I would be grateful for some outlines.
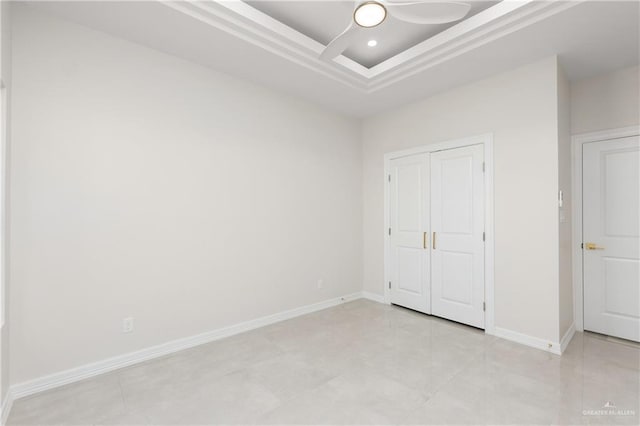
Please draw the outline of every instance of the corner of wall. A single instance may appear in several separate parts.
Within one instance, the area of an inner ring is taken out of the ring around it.
[[[558,161],[559,169],[558,177],[559,199],[559,226],[558,230],[559,240],[559,284],[558,288],[559,314],[558,334],[563,342],[572,328],[574,315],[573,298],[572,263],[572,231],[572,207],[571,178],[572,172],[571,149],[571,118],[570,85],[561,63],[558,63],[557,91],[558,101]]]
[[[364,234],[366,231],[366,227],[363,219],[365,210],[365,199],[364,195],[365,189],[365,171],[366,161],[364,153],[365,153],[365,123],[366,117],[360,117],[358,121],[360,148],[360,197],[361,195],[360,204],[360,233],[359,237],[360,243],[360,285],[361,291],[366,292],[365,283],[365,260],[364,251],[365,247]]]

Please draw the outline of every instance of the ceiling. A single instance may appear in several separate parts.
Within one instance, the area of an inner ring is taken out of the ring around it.
[[[351,21],[354,8],[354,1],[292,1],[288,0],[274,1],[245,1],[253,7],[314,40],[326,45],[346,28]],[[434,25],[419,25],[401,21],[390,15],[381,25],[361,32],[352,46],[345,51],[343,55],[368,68],[372,67],[459,23],[457,22]],[[471,9],[465,19],[469,18],[499,2],[497,1],[475,1],[471,0]],[[373,48],[368,46],[367,42],[373,39],[379,43]]]
[[[381,44],[396,43],[394,48],[385,48],[386,54],[378,57],[361,58],[359,53],[350,51],[331,62],[317,59],[328,37],[344,24],[344,4],[329,5],[305,1],[266,2],[276,9],[290,8],[292,16],[275,18],[241,1],[217,2],[206,0],[196,2],[174,1],[53,1],[20,3],[15,7],[28,7],[63,18],[225,73],[312,101],[344,114],[361,117],[383,112],[422,98],[554,55],[558,56],[569,78],[575,80],[638,64],[640,3],[633,1],[538,1],[528,0],[499,2],[458,23],[431,36],[427,32],[406,34],[398,28],[378,40]],[[320,30],[318,25],[283,23],[313,3],[327,14]],[[402,46],[414,44],[421,37],[430,37],[404,50]]]

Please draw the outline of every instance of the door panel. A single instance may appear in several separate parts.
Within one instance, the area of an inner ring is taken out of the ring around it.
[[[604,259],[604,313],[612,315],[625,316],[632,318],[636,318],[640,317],[640,303],[630,303],[630,301],[640,301],[639,285],[626,277],[639,277],[639,264],[638,260],[630,259],[605,258]]]
[[[583,144],[583,205],[584,329],[640,342],[640,226],[640,143],[638,137],[626,138]]]
[[[473,165],[471,156],[466,156],[447,158],[450,152],[436,157],[436,161],[440,161],[439,165],[441,176],[437,182],[445,186],[441,188],[439,201],[440,207],[434,204],[434,208],[438,208],[442,212],[447,212],[441,215],[441,221],[440,232],[454,235],[459,234],[465,235],[471,233],[473,229],[473,176],[472,169]]]
[[[403,247],[397,247],[398,271],[397,278],[396,278],[398,290],[402,292],[407,292],[415,294],[419,296],[423,294],[423,290],[424,283],[423,276],[423,254],[420,249]]]
[[[425,233],[429,232],[428,226],[429,154],[421,154],[391,160],[390,203],[390,219],[391,233],[390,237],[391,257],[391,282],[390,295],[392,303],[407,307],[425,313],[430,313],[429,284],[430,269],[428,251],[425,247]]]
[[[431,153],[431,227],[434,232],[431,251],[432,267],[432,283],[431,288],[432,314],[480,328],[484,328],[484,244],[483,240],[484,224],[484,204],[483,145],[465,147]]]
[[[465,253],[441,252],[442,262],[442,298],[447,301],[458,303],[465,305],[471,305],[472,301],[473,265],[473,255]]]
[[[605,232],[606,236],[639,237],[639,220],[638,216],[640,195],[638,191],[638,156],[636,151],[624,150],[604,153],[604,216]]]

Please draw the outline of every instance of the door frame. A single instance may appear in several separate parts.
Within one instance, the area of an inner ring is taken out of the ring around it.
[[[390,163],[392,159],[418,154],[428,153],[480,144],[483,144],[485,169],[484,177],[485,189],[485,207],[484,211],[485,233],[485,254],[484,258],[485,268],[484,286],[485,300],[485,334],[495,334],[494,300],[494,182],[493,159],[493,133],[487,133],[479,135],[463,138],[443,141],[399,151],[391,152],[384,154],[384,235],[384,304],[391,304],[389,286],[391,267],[391,241],[388,232],[390,224],[390,194],[388,177],[391,171]]]
[[[577,134],[572,136],[571,152],[572,162],[572,178],[571,193],[573,198],[571,211],[572,223],[572,273],[574,304],[574,319],[576,331],[584,332],[583,263],[583,251],[581,247],[582,241],[583,216],[582,177],[582,157],[583,147],[585,143],[605,141],[636,136],[640,136],[640,125],[621,128],[609,129],[601,131]]]

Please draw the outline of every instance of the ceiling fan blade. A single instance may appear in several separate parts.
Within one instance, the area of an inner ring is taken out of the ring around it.
[[[348,27],[339,35],[335,38],[328,44],[320,55],[320,59],[325,60],[330,60],[338,56],[348,48],[351,42],[359,32],[360,27],[352,21]]]
[[[459,20],[467,15],[471,7],[469,3],[455,2],[427,1],[398,1],[388,0],[385,4],[390,14],[394,17],[400,20],[412,23],[421,24],[438,24],[447,23]]]

